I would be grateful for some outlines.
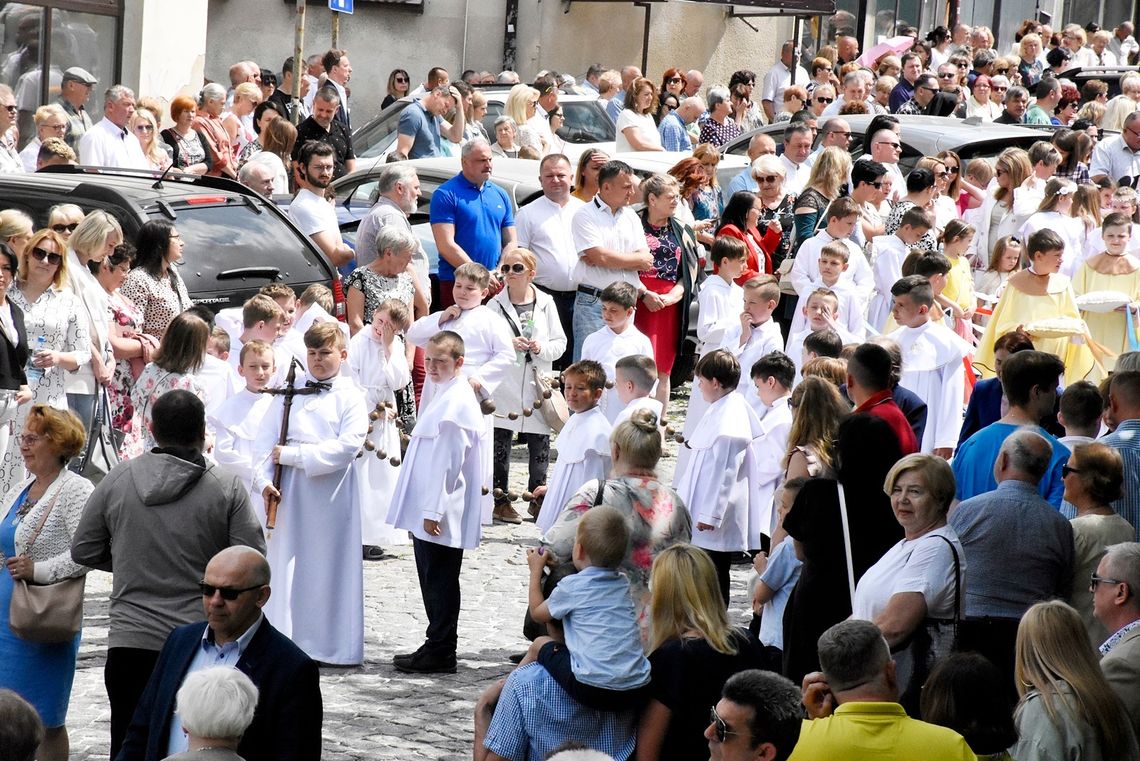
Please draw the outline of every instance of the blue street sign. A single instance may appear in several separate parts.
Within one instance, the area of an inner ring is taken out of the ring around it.
[[[352,14],[354,9],[354,0],[328,0],[328,5],[330,10],[348,14]]]

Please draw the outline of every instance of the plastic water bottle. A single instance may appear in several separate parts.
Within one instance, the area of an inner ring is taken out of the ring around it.
[[[37,352],[44,350],[46,343],[46,338],[42,335],[37,337],[31,349],[31,354],[26,371],[26,375],[29,385],[37,384],[43,378],[45,373],[45,369],[34,365],[34,358]]]

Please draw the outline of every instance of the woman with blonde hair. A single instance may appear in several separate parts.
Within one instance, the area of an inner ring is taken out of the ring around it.
[[[716,569],[706,553],[691,544],[681,543],[662,550],[654,561],[650,581],[651,590],[649,655],[652,671],[650,686],[651,697],[641,716],[638,729],[636,761],[667,761],[697,758],[707,755],[707,743],[701,731],[708,725],[705,708],[718,702],[724,684],[733,673],[760,666],[761,656],[746,634],[729,623],[725,606],[721,603]]]
[[[253,113],[262,100],[262,94],[260,88],[252,82],[243,82],[235,88],[230,110],[221,116],[222,124],[229,135],[233,156],[238,156],[247,144],[256,140],[257,135],[253,125]]]
[[[994,167],[996,186],[992,192],[988,192],[980,208],[976,234],[970,249],[970,258],[976,261],[987,261],[994,242],[1003,236],[1016,234],[1031,212],[1020,208],[1015,209],[1022,183],[1034,172],[1025,149],[1007,148],[997,157]]]
[[[588,202],[592,200],[599,190],[598,181],[599,168],[611,159],[605,152],[595,148],[587,148],[578,158],[572,194],[576,198],[584,202]]]
[[[788,449],[784,459],[785,480],[800,477],[832,477],[834,473],[832,448],[839,425],[850,412],[850,407],[843,399],[836,386],[823,377],[805,377],[793,390],[789,404],[793,411],[793,419],[788,438]]]
[[[819,153],[813,166],[806,186],[798,197],[794,213],[797,239],[802,241],[813,236],[820,225],[824,222],[823,216],[830,203],[839,197],[841,189],[845,187],[852,166],[850,155],[847,151],[836,146],[829,146]]]
[[[17,209],[5,209],[0,212],[0,241],[8,245],[17,256],[22,256],[26,245],[33,235],[33,221],[29,215]]]
[[[1015,654],[1015,684],[1020,700],[1014,716],[1019,737],[1010,754],[1017,759],[1111,759],[1121,761],[1140,758],[1137,741],[1124,706],[1103,675],[1094,649],[1090,646],[1079,614],[1066,603],[1056,600],[1034,604],[1025,612],[1018,627]]]
[[[47,227],[61,236],[65,241],[69,241],[71,236],[79,226],[85,215],[81,207],[71,203],[60,203],[49,208]],[[4,212],[0,212],[1,217]]]
[[[163,171],[172,165],[172,157],[168,147],[159,139],[157,122],[154,116],[148,109],[137,109],[131,117],[129,123],[131,131],[136,135],[151,169],[158,171]]]
[[[528,122],[536,113],[540,94],[538,90],[525,84],[519,84],[512,87],[508,95],[504,108],[505,114],[514,120],[518,131],[518,144],[520,149],[529,147],[537,151],[540,156],[545,155],[546,147],[542,138],[539,134]]]
[[[619,114],[616,125],[617,134],[615,148],[616,153],[635,151],[663,151],[660,135],[654,117],[659,105],[659,101],[657,88],[651,80],[643,77],[635,80],[630,86],[626,93],[623,110]]]

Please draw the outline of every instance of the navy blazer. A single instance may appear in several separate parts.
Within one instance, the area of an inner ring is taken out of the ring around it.
[[[254,718],[236,751],[247,761],[310,761],[321,758],[322,702],[317,664],[273,626],[265,619],[235,666],[252,679],[260,692]],[[115,761],[159,761],[167,756],[167,747],[176,694],[201,642],[206,623],[201,622],[178,627],[169,635],[136,710],[124,742]]]
[[[971,435],[1001,418],[1001,404],[1003,393],[1001,382],[998,378],[989,378],[977,382],[971,395],[961,429],[958,446],[962,445]]]

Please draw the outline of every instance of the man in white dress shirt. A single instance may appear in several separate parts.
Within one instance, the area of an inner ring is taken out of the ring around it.
[[[583,205],[574,215],[571,226],[574,247],[579,257],[573,272],[577,287],[573,318],[574,360],[579,359],[585,338],[602,327],[600,295],[603,289],[615,281],[626,281],[642,292],[643,288],[637,271],[651,268],[653,261],[640,220],[629,206],[635,199],[636,185],[632,168],[622,161],[610,160],[601,167],[598,178],[599,190],[595,198]]]
[[[784,151],[780,158],[786,169],[786,175],[782,192],[799,194],[805,187],[811,171],[807,159],[811,151],[813,139],[812,128],[804,123],[793,123],[784,130]]]
[[[135,111],[135,96],[132,90],[122,85],[114,85],[105,92],[104,117],[85,133],[80,142],[79,159],[83,165],[116,168],[150,169],[149,163],[144,154],[138,139],[127,127],[130,119]]]
[[[8,85],[0,84],[0,173],[22,173],[24,168],[19,156],[15,149],[15,138],[10,136],[10,130],[13,137],[16,131],[11,129],[17,118],[18,110],[15,96],[12,90]]]
[[[534,285],[553,297],[564,333],[569,337],[573,332],[573,317],[577,286],[574,271],[578,258],[571,231],[571,224],[574,216],[584,203],[570,194],[573,171],[569,158],[561,154],[549,154],[539,164],[539,177],[544,196],[521,208],[516,214],[515,221],[519,247],[530,250],[536,257],[538,262]],[[554,361],[554,370],[561,370],[570,363],[572,348],[569,344],[563,355]]]
[[[1140,175],[1140,111],[1134,111],[1125,118],[1122,133],[1098,142],[1092,156],[1089,173],[1093,181],[1106,176],[1115,182],[1122,184],[1132,184],[1132,180]]]
[[[761,100],[762,107],[769,123],[773,121],[778,106],[783,103],[783,95],[786,88],[794,84],[803,86],[808,83],[809,77],[806,71],[795,60],[795,42],[790,40],[783,43],[780,59],[769,69],[764,78]],[[794,83],[792,68],[795,63]]]

